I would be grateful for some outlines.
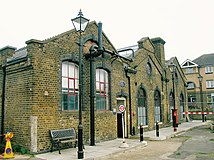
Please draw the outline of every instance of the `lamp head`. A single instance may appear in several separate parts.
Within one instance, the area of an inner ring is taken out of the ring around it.
[[[72,19],[71,20],[73,24],[75,29],[77,30],[75,31],[82,33],[80,32],[84,32],[88,24],[89,21],[90,20],[84,17],[83,16],[81,9],[80,9],[79,13],[77,17]]]
[[[201,83],[203,79],[203,76],[199,75],[198,78]]]

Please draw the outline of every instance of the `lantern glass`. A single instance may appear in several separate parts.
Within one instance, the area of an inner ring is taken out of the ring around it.
[[[75,28],[77,32],[84,32],[89,22],[89,19],[88,19],[82,16],[84,15],[82,13],[80,9],[78,16],[76,18],[72,19],[72,24],[73,22],[74,28]]]

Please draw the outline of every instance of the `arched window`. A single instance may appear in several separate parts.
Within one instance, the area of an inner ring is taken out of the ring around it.
[[[108,110],[110,109],[109,100],[109,76],[108,72],[103,69],[96,69],[96,109],[99,110]]]
[[[183,114],[184,110],[184,96],[181,92],[180,97],[180,119],[182,119],[186,116]]]
[[[138,125],[143,124],[143,125],[147,125],[148,124],[147,115],[147,105],[146,100],[147,102],[146,94],[145,90],[142,88],[141,87],[138,91],[137,97],[138,103],[137,102],[138,107],[137,105],[138,111]]]
[[[174,109],[174,103],[173,92],[170,92],[169,99],[169,109],[170,117],[170,121],[172,121],[172,109]]]
[[[160,92],[157,90],[156,89],[154,96],[154,105],[155,103],[154,108],[154,114],[155,122],[158,122],[156,121],[161,122],[162,122],[162,114],[161,103],[161,99]]]
[[[78,67],[77,65],[73,63],[68,61],[64,61],[63,63],[62,61],[62,101],[61,101],[62,106],[62,110],[78,110],[78,105],[79,87],[79,82]]]

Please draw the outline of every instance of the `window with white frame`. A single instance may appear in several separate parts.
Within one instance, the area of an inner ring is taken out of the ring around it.
[[[154,114],[155,122],[158,122],[156,121],[161,122],[162,122],[162,115],[161,102],[161,98],[160,93],[157,89],[155,92],[154,101]]]
[[[61,99],[62,106],[62,110],[78,110],[78,106],[79,88],[79,82],[78,67],[76,64],[68,61],[64,61],[63,63],[62,61],[62,101]]]
[[[109,76],[108,72],[103,69],[96,69],[96,109],[99,110],[108,110],[110,109],[109,98]]]
[[[141,87],[138,91],[137,98],[138,103],[137,101],[137,103],[138,107],[137,105],[138,111],[138,125],[140,126],[141,124],[146,125],[148,124],[148,119],[147,114],[148,116],[147,109],[147,105],[146,100],[147,102],[146,91],[142,88]]]
[[[188,85],[187,89],[194,89],[195,87],[195,86],[194,82],[188,82]]]
[[[208,94],[207,95],[207,103],[214,103],[214,93],[210,93]]]
[[[194,73],[194,71],[192,67],[190,68],[186,68],[186,74]]]
[[[205,73],[209,74],[207,73],[213,73],[213,67],[211,66],[206,66],[205,69]]]
[[[207,80],[206,83],[206,88],[214,88],[214,81],[212,80]]]
[[[195,95],[191,95],[189,96],[188,97],[188,106],[195,107],[196,107],[196,96]]]

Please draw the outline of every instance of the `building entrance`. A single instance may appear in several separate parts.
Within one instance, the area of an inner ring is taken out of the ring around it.
[[[127,125],[126,110],[124,113],[124,125],[122,122],[122,118],[123,114],[121,112],[117,112],[117,137],[119,138],[123,138],[123,126],[125,129],[125,133],[124,133],[125,135],[124,136],[127,138],[128,137],[127,132]],[[117,98],[117,107],[121,106],[119,105],[125,105],[126,107],[126,99],[124,98]],[[127,111],[127,108],[126,109]]]

